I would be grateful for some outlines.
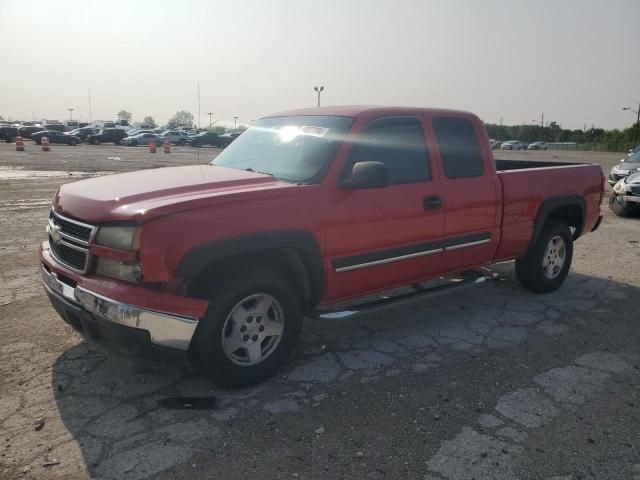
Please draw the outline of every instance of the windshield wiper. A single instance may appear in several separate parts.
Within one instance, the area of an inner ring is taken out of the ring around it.
[[[275,176],[271,173],[254,170],[254,169],[249,167],[244,169],[246,171],[262,174],[274,177]]]

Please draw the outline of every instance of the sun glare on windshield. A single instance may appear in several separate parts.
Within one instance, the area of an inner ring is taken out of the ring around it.
[[[299,127],[295,126],[284,126],[278,130],[278,139],[284,143],[288,143],[295,139],[300,133]]]

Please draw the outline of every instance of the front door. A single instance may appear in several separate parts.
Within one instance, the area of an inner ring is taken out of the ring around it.
[[[391,184],[385,188],[367,189],[333,189],[328,204],[326,237],[328,284],[326,299],[329,302],[356,296],[397,285],[403,285],[429,276],[438,270],[441,257],[444,220],[441,185],[435,180],[426,146],[422,120],[413,116],[390,116],[375,119],[364,125],[354,127],[355,139],[348,154],[344,172],[350,172],[354,162],[377,161],[385,164],[389,172]]]

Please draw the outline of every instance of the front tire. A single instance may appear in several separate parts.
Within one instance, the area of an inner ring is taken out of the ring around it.
[[[180,139],[178,143],[180,146],[184,146],[186,144],[186,140],[184,139]]]
[[[568,225],[564,222],[557,220],[549,220],[545,226],[537,242],[525,256],[516,261],[516,274],[522,286],[537,293],[546,293],[554,291],[559,288],[566,278],[571,265],[573,252],[573,239]]]
[[[264,269],[240,272],[212,290],[209,310],[199,326],[194,340],[198,357],[208,377],[216,384],[230,388],[246,387],[261,382],[275,375],[291,355],[299,337],[303,314],[300,301],[295,288],[281,275],[276,272]]]

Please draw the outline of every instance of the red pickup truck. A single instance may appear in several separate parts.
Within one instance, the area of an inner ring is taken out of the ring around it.
[[[337,107],[299,110],[271,115],[258,121],[208,165],[165,168],[95,178],[63,185],[55,195],[47,226],[48,238],[39,248],[44,286],[53,304],[64,320],[93,342],[134,357],[187,360],[201,365],[213,381],[226,386],[248,385],[272,376],[290,355],[296,343],[303,317],[344,318],[432,293],[420,282],[461,273],[453,284],[438,285],[433,291],[479,280],[473,269],[496,262],[515,259],[517,276],[526,288],[540,293],[556,290],[563,282],[571,265],[574,240],[599,227],[605,180],[599,165],[495,160],[482,122],[473,114],[457,111],[411,108]],[[400,286],[413,286],[415,291],[338,310],[330,306]]]

